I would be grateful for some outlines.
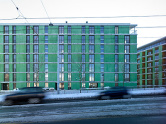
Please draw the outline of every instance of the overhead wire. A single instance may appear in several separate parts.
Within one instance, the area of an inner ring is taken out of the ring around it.
[[[31,17],[25,19],[33,19],[31,20],[36,19],[50,19],[48,20],[53,19],[80,19],[83,18],[81,19],[86,18],[84,19],[93,18],[142,18],[157,17],[166,17],[166,15],[152,15],[138,16],[112,16],[98,17],[49,17],[47,12],[42,1],[41,1],[46,13],[48,17],[44,17],[30,18]],[[21,19],[23,18],[12,18],[8,19],[0,19],[1,20],[10,20]]]
[[[43,0],[40,0],[42,4],[47,16],[51,24],[51,19],[50,18],[44,5],[42,1]]]

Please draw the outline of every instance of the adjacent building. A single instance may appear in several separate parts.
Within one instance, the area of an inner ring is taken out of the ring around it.
[[[137,35],[135,29],[136,25],[127,23],[63,23],[50,25],[41,23],[29,24],[22,24],[0,24],[0,90],[11,90],[17,88],[34,86],[35,87],[50,87],[57,88],[57,80],[59,80],[59,88],[63,89],[97,88],[107,86],[137,86]]]
[[[166,85],[166,37],[164,37],[155,41],[145,45],[138,48],[137,57],[137,70],[138,74],[137,77],[138,81],[137,82],[139,86],[145,86],[147,87]]]

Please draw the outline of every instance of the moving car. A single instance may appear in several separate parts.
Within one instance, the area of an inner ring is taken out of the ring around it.
[[[34,104],[41,103],[43,98],[45,97],[44,91],[43,91],[41,87],[27,87],[19,89],[19,91],[14,92],[16,93],[10,94],[5,96],[5,100],[3,105],[11,105],[15,103],[16,102],[26,102]]]
[[[105,99],[120,98],[131,98],[130,92],[129,94],[127,87],[126,89],[126,87],[122,87],[118,86],[117,87],[113,87],[107,90],[102,92],[98,95],[98,99]]]

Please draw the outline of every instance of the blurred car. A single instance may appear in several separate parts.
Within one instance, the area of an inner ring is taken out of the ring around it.
[[[101,99],[99,100],[104,99],[121,98],[131,98],[131,96],[127,88],[126,87],[122,87],[118,86],[117,87],[113,87],[107,90],[102,92],[98,95],[98,99]]]
[[[11,105],[15,103],[16,102],[26,102],[34,104],[41,103],[43,98],[45,97],[45,95],[43,89],[40,87],[27,87],[19,89],[19,91],[17,91],[11,94],[5,96],[5,99],[3,105]]]

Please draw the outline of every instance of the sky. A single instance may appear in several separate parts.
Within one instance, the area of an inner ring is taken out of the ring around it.
[[[15,6],[16,5],[24,16],[24,17],[29,18],[34,18],[47,17],[47,15],[42,4],[42,1],[50,18],[51,17],[102,17],[125,16],[137,16],[162,15],[166,15],[166,0],[41,0],[26,0],[0,0],[0,19],[0,23],[26,23],[26,20],[22,19],[12,20],[1,20],[2,19],[21,18]],[[166,36],[166,27],[162,28],[138,28],[142,27],[166,26],[166,16],[154,17],[134,18],[130,17],[126,18],[85,18],[71,19],[67,18],[63,19],[51,19],[51,23],[64,23],[68,20],[68,23],[84,23],[88,20],[88,23],[126,23],[137,24],[137,28],[136,28],[138,36],[137,41],[137,47],[141,46]],[[28,23],[50,23],[50,19],[38,19],[34,20],[28,19]]]

